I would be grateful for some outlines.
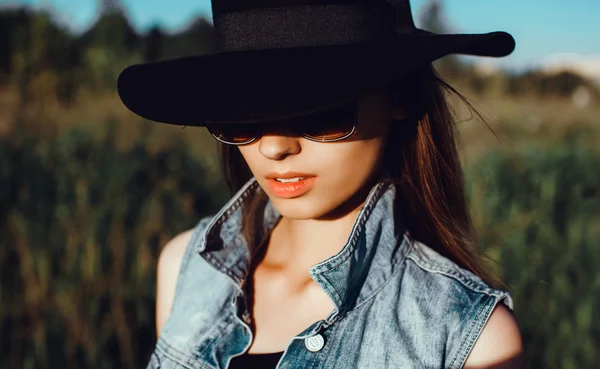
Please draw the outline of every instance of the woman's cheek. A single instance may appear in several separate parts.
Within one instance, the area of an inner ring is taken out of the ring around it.
[[[353,184],[358,187],[361,187],[369,178],[376,166],[379,159],[380,146],[378,142],[361,142],[361,144],[357,144],[353,150],[348,150],[343,157],[340,157],[338,161],[340,165],[336,168],[339,172],[338,176],[342,178],[349,184]],[[358,190],[359,188],[354,189]]]
[[[372,145],[353,145],[352,150],[341,150],[336,153],[332,152],[322,157],[327,157],[327,169],[321,171],[324,181],[323,192],[331,198],[339,202],[344,201],[362,188],[368,180],[375,165],[377,160],[377,148]]]

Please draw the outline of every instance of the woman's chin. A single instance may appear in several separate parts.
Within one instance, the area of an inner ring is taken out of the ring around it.
[[[301,196],[299,197],[286,199],[277,197],[269,194],[270,201],[281,216],[291,219],[300,220],[318,219],[328,214],[334,207],[330,206],[325,199],[320,198],[317,196]]]

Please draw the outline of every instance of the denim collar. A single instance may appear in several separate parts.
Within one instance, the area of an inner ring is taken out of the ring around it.
[[[308,272],[313,279],[327,294],[335,305],[335,310],[327,319],[327,323],[331,324],[342,317],[348,312],[373,296],[397,270],[401,269],[410,244],[405,227],[394,212],[394,200],[396,196],[396,185],[389,182],[378,182],[371,189],[363,206],[358,215],[345,245],[337,254],[311,267]],[[242,285],[249,271],[249,250],[242,231],[242,212],[245,202],[249,197],[263,191],[253,176],[212,219],[198,246],[198,251],[203,258],[217,269],[232,279],[238,286]],[[264,231],[270,233],[281,217],[269,199],[263,210]]]

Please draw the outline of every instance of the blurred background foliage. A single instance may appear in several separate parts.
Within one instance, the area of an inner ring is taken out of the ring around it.
[[[0,281],[0,368],[87,368],[140,367],[146,364],[155,342],[154,311],[156,260],[162,246],[174,235],[193,226],[200,217],[215,213],[229,198],[218,169],[214,140],[201,128],[151,124],[125,110],[115,92],[117,75],[127,64],[214,52],[211,22],[200,17],[179,33],[168,33],[157,26],[142,35],[134,30],[118,1],[104,0],[97,21],[82,34],[73,34],[55,21],[49,12],[21,7],[0,9]],[[468,183],[467,192],[482,246],[497,263],[495,267],[515,299],[515,309],[525,342],[528,368],[596,368],[600,360],[600,214],[599,87],[577,74],[566,72],[550,75],[537,70],[521,73],[485,72],[452,56],[435,63],[441,75],[469,97],[485,119],[484,123],[462,105],[453,101]],[[444,31],[442,2],[437,1],[421,16],[426,29]]]

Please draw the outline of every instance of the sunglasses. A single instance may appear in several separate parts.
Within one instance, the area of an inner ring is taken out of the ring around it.
[[[279,127],[284,126],[298,135],[312,141],[319,142],[333,142],[342,140],[352,135],[356,128],[358,103],[355,101],[352,103],[321,112],[286,120],[276,124]],[[245,124],[229,124],[207,125],[207,129],[215,139],[223,143],[231,145],[244,145],[255,141],[265,132],[265,128],[269,125],[273,126],[273,123],[249,123]]]

